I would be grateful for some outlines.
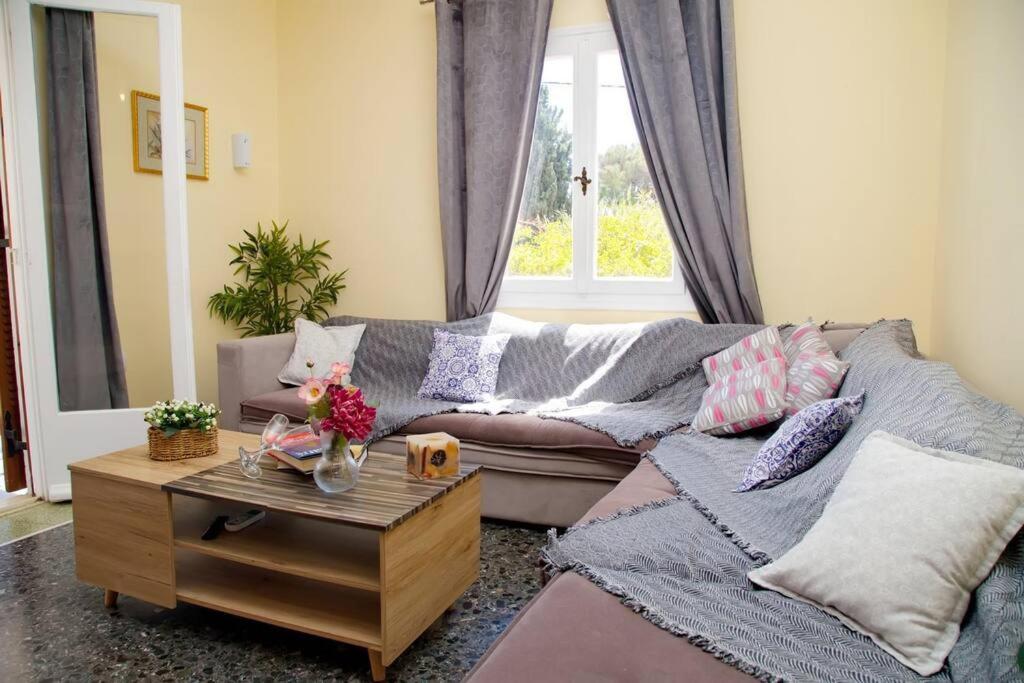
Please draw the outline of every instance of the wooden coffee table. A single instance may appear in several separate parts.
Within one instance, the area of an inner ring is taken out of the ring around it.
[[[237,468],[237,446],[256,447],[257,437],[221,430],[219,454],[171,463],[149,461],[145,445],[71,464],[77,577],[105,589],[105,605],[114,607],[120,593],[170,608],[182,601],[367,648],[374,681],[385,680],[385,669],[478,578],[480,527],[480,480],[478,468],[463,466],[458,476],[423,481],[406,474],[404,457],[372,452],[361,470],[358,487],[341,494],[322,494],[309,476],[265,467],[260,480],[246,479]],[[238,533],[223,532],[211,542],[199,538],[216,516],[253,508],[266,509],[267,519]]]

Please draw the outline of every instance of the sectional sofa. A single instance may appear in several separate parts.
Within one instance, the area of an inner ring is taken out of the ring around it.
[[[463,461],[483,466],[482,513],[485,517],[547,526],[566,527],[573,524],[616,489],[617,485],[636,468],[643,454],[655,444],[651,439],[632,447],[622,447],[608,436],[571,422],[514,414],[491,415],[452,413],[419,418],[374,446],[384,452],[405,453],[404,435],[442,431],[461,439]],[[278,412],[302,423],[307,412],[294,387],[286,387],[275,378],[290,356],[296,342],[293,333],[221,342],[218,346],[219,399],[222,410],[221,425],[228,429],[258,434],[272,415]],[[832,324],[825,325],[825,336],[837,354],[865,328],[862,324]]]

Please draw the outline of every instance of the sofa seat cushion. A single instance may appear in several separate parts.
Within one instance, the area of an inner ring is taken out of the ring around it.
[[[557,576],[525,607],[478,663],[467,679],[472,683],[501,683],[517,681],[662,681],[715,682],[752,681],[751,677],[717,659],[697,646],[656,626],[622,604],[619,598],[606,592],[578,574],[566,573]],[[593,506],[581,521],[611,514],[620,508],[676,495],[673,487],[649,461],[645,460],[610,493]]]
[[[241,414],[242,420],[250,422],[267,422],[275,414],[279,413],[296,422],[304,422],[307,417],[307,407],[303,399],[299,398],[295,387],[289,387],[259,395],[241,402]]]
[[[634,447],[619,446],[611,437],[572,422],[523,414],[500,414],[496,415],[465,413],[445,413],[417,419],[405,426],[399,433],[410,434],[445,432],[461,440],[484,445],[518,448],[555,450],[587,455],[617,458],[635,463],[642,454],[656,445],[656,440],[646,439]]]
[[[463,441],[484,445],[520,449],[537,449],[567,452],[586,457],[610,458],[627,463],[636,463],[641,455],[655,445],[654,439],[645,440],[633,448],[620,446],[608,436],[575,423],[521,414],[506,414],[494,415],[463,413],[446,413],[417,419],[407,425],[399,434],[414,434],[445,432]],[[306,406],[293,387],[260,395],[242,402],[242,420],[247,423],[265,423],[276,413],[280,413],[297,422],[306,420]]]

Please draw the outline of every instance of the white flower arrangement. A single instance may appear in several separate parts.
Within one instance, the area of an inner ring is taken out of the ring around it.
[[[185,400],[178,400],[163,402],[158,402],[144,413],[144,420],[153,427],[163,431],[164,436],[170,437],[182,430],[191,429],[198,429],[205,432],[216,427],[217,423],[216,417],[222,412],[212,403],[206,404]]]

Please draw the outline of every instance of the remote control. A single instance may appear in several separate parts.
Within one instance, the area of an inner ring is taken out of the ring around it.
[[[265,510],[251,509],[244,513],[233,516],[225,522],[224,529],[229,532],[236,532],[246,528],[263,519],[266,515]]]
[[[224,528],[225,523],[230,519],[226,515],[222,515],[216,517],[212,522],[209,528],[202,534],[201,539],[207,541],[215,539]]]

